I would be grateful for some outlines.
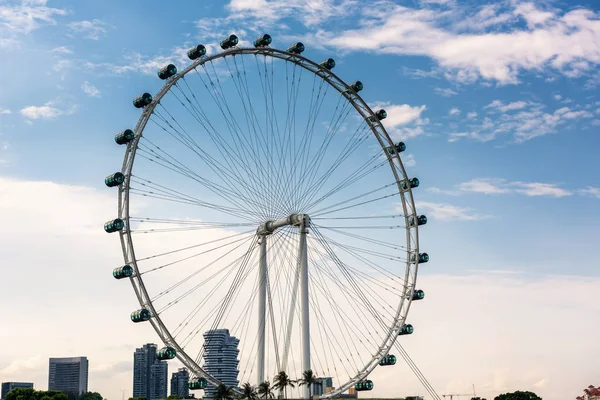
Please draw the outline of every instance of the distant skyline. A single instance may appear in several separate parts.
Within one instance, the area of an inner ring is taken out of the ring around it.
[[[135,124],[141,112],[130,105],[133,97],[146,91],[154,94],[162,85],[155,72],[170,61],[181,69],[187,64],[186,49],[203,42],[213,54],[224,35],[235,32],[246,45],[264,32],[273,35],[273,47],[283,48],[299,40],[306,44],[305,56],[317,61],[335,57],[337,74],[349,83],[360,78],[365,87],[361,94],[371,106],[385,108],[389,116],[382,122],[392,136],[408,145],[403,159],[409,175],[419,177],[421,185],[415,193],[417,210],[430,220],[420,233],[421,247],[432,259],[420,269],[417,283],[427,297],[412,306],[408,317],[416,332],[401,342],[439,394],[476,392],[489,400],[501,392],[530,389],[546,400],[573,398],[598,377],[600,358],[598,288],[600,284],[600,173],[600,4],[596,1],[458,0],[313,0],[239,0],[166,3],[155,1],[0,0],[0,45],[3,67],[0,89],[0,245],[3,311],[0,339],[0,382],[33,382],[36,389],[47,390],[49,357],[85,354],[89,361],[89,390],[99,392],[109,400],[132,397],[132,352],[143,343],[161,343],[149,323],[132,324],[128,314],[140,307],[129,282],[114,280],[111,270],[124,264],[118,239],[103,232],[101,225],[117,213],[116,192],[104,186],[103,178],[121,168],[124,149],[114,143],[113,135]],[[394,367],[376,368],[371,376],[376,388],[368,396],[425,395],[425,391],[399,354]],[[183,366],[177,360],[168,361],[170,372]],[[249,376],[252,366],[241,365],[240,376]]]

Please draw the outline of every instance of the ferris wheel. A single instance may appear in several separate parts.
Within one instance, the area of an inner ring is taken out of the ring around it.
[[[112,271],[115,279],[130,279],[141,307],[130,315],[133,322],[150,322],[165,345],[157,354],[162,361],[177,357],[191,372],[190,389],[211,389],[223,383],[236,389],[243,381],[258,385],[283,371],[294,380],[310,369],[316,377],[329,379],[328,388],[312,389],[322,398],[334,397],[348,389],[371,390],[375,384],[367,377],[377,367],[391,366],[397,361],[391,350],[400,335],[412,334],[414,328],[405,321],[412,301],[424,298],[424,292],[415,288],[418,267],[429,260],[427,253],[419,253],[418,228],[428,220],[416,212],[412,193],[420,181],[407,175],[401,159],[406,144],[392,141],[381,122],[388,116],[383,108],[374,112],[359,95],[364,85],[359,81],[347,84],[333,72],[336,62],[330,58],[318,64],[303,56],[304,44],[297,43],[282,51],[271,47],[271,37],[266,34],[244,47],[234,34],[219,42],[222,51],[207,55],[206,47],[198,44],[187,52],[191,63],[180,72],[172,63],[157,72],[164,85],[154,96],[146,92],[133,99],[133,105],[143,111],[135,127],[115,135],[116,143],[126,148],[121,170],[106,177],[105,184],[118,189],[118,215],[103,226],[107,233],[119,232],[125,264]],[[228,338],[229,347],[211,348],[210,343],[218,334]],[[310,395],[305,385],[302,395]]]

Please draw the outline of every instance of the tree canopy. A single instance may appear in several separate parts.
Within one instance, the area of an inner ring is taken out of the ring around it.
[[[515,391],[517,392],[507,393],[496,396],[494,400],[542,400],[539,396],[532,392],[526,391]]]
[[[6,396],[5,400],[66,400],[68,399],[67,395],[59,391],[47,391],[35,390],[31,388],[17,388],[10,391]]]
[[[100,393],[96,392],[85,392],[87,393],[83,393],[80,397],[80,400],[103,400],[103,396]]]

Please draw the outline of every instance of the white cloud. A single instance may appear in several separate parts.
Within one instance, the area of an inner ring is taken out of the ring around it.
[[[8,3],[4,2],[0,8],[0,33],[7,36],[15,36],[18,34],[27,34],[39,28],[44,25],[56,25],[55,17],[66,15],[66,11],[62,9],[52,8],[46,6],[46,1],[22,1],[20,2],[12,2]]]
[[[555,184],[535,182],[525,182],[517,181],[511,182],[504,179],[481,178],[461,183],[457,187],[460,191],[467,192],[489,194],[497,194],[516,193],[523,194],[527,196],[545,196],[558,198],[572,195],[572,192],[561,188]]]
[[[10,114],[13,112],[10,109],[0,108],[0,115],[5,115]]]
[[[422,126],[428,123],[428,119],[422,119],[421,116],[426,109],[426,105],[416,106],[411,106],[407,104],[398,105],[387,102],[379,102],[371,104],[371,108],[376,109],[381,108],[385,109],[387,113],[387,117],[382,123],[394,139],[405,139],[422,135],[424,132]]]
[[[58,117],[58,116],[72,114],[75,110],[76,106],[72,106],[68,109],[58,108],[56,102],[50,101],[41,106],[28,106],[20,110],[20,114],[27,118],[31,120],[42,119],[50,119]]]
[[[473,119],[477,117],[478,115],[478,113],[476,112],[470,112],[467,114],[467,118],[469,119]]]
[[[455,115],[457,115],[461,113],[460,109],[456,108],[458,107],[455,107],[451,108],[448,114],[452,116]]]
[[[81,88],[85,94],[91,97],[100,97],[100,90],[99,90],[94,86],[87,81],[84,81]]]
[[[432,217],[435,219],[443,221],[451,221],[455,220],[464,221],[475,221],[489,218],[492,216],[474,213],[472,208],[456,206],[445,203],[424,202],[420,201],[416,205],[417,209],[424,209],[428,217]]]
[[[87,39],[95,40],[99,40],[107,31],[108,25],[102,21],[97,19],[92,20],[74,21],[69,23],[67,26],[72,33]]]
[[[436,93],[442,96],[447,97],[453,96],[458,94],[457,92],[449,88],[436,88],[434,89]]]
[[[528,104],[527,102],[521,101],[513,102],[508,104],[504,104],[502,101],[498,100],[494,100],[493,102],[484,107],[484,109],[490,109],[488,108],[496,109],[502,112],[517,110],[525,108]]]
[[[560,101],[562,98],[562,96],[558,94],[556,95],[554,95],[553,98],[558,101]]]
[[[413,154],[409,154],[403,157],[402,158],[402,162],[405,167],[412,167],[416,165],[416,161]]]
[[[52,50],[53,53],[66,54],[71,54],[74,52],[67,46],[62,46],[54,48]]]
[[[357,28],[339,31],[320,31],[315,34],[322,42],[335,47],[356,51],[373,51],[386,54],[417,55],[432,57],[447,73],[447,77],[464,82],[472,82],[480,78],[502,84],[515,84],[521,71],[539,71],[550,70],[570,76],[588,74],[600,61],[600,43],[596,39],[600,33],[600,25],[596,20],[598,14],[586,9],[576,9],[562,14],[558,11],[543,11],[532,3],[517,3],[511,14],[502,11],[502,7],[490,6],[472,11],[465,6],[451,12],[405,7],[390,1],[379,1],[379,7],[367,6],[360,10],[361,20]],[[470,18],[475,21],[476,28],[483,32],[456,32],[455,21],[459,18],[466,21]],[[520,27],[519,20],[510,16],[522,16],[528,24],[527,30]],[[507,29],[500,30],[494,29],[499,24],[507,24]]]
[[[583,195],[589,195],[597,198],[600,199],[600,188],[595,187],[591,186],[586,187],[588,188],[578,190],[578,194],[579,193]]]

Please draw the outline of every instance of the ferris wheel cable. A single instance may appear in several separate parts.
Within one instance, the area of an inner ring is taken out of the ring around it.
[[[337,203],[333,204],[311,212],[311,218],[319,216],[327,212],[332,212],[330,211],[326,211],[335,208],[353,201],[378,192],[385,189],[392,187],[396,182],[392,183],[386,184],[375,189],[371,189],[367,191],[353,197]]]
[[[197,284],[186,292],[176,298],[158,310],[159,314],[165,311],[201,287],[206,283],[215,278],[228,269],[232,269],[240,259],[236,259],[229,264],[218,270],[204,280]],[[217,262],[224,258],[228,254],[223,254],[215,260],[209,263],[204,267],[194,272],[183,279],[177,282],[167,289],[161,292],[151,300],[154,301],[169,293],[203,271],[207,269]],[[245,242],[237,246],[234,250],[242,246]]]
[[[433,398],[437,400],[441,400],[440,396],[437,393],[433,387],[425,377],[401,344],[397,340],[394,344],[404,359],[428,392]]]
[[[139,156],[165,168],[174,172],[178,173],[183,176],[191,179],[201,184],[212,192],[240,209],[245,209],[251,212],[250,208],[254,206],[255,212],[257,215],[259,212],[256,206],[242,195],[238,193],[228,195],[229,190],[214,187],[215,185],[211,182],[207,182],[207,180],[194,173],[187,172],[167,160],[154,156],[156,155],[147,156],[144,154],[144,150],[142,147]],[[235,199],[246,200],[247,208],[237,202]]]
[[[375,297],[374,293],[377,293],[373,290],[371,291],[367,291],[368,295],[367,298],[371,298],[373,300],[386,312],[391,319],[394,319],[394,313],[393,315],[394,308],[386,301],[380,298]],[[333,269],[330,269],[331,273],[326,273],[333,283],[338,286],[344,285],[343,280],[338,278],[338,277],[333,271]],[[346,265],[347,268],[355,273],[359,270]],[[315,250],[316,253],[324,260],[326,259],[323,254]],[[365,329],[369,330],[369,327],[365,326]],[[358,307],[361,304],[356,303]],[[348,301],[349,300],[347,295],[346,297]],[[363,275],[362,273],[357,275]],[[383,337],[379,338],[383,340]],[[389,311],[391,308],[392,312]],[[381,312],[378,313],[381,314]]]
[[[347,267],[337,256],[329,244],[322,236],[318,228],[313,225],[312,228],[313,232],[315,232],[315,236],[321,239],[321,243],[331,258],[334,263],[346,278],[358,296],[364,303],[368,311],[379,321],[380,321],[378,313],[368,299],[361,289],[359,284],[354,280],[352,276],[349,272]],[[385,323],[381,328],[386,329]]]
[[[349,188],[352,185],[376,171],[387,163],[387,161],[371,166],[370,165],[377,159],[376,155],[357,168],[337,185],[335,186],[326,193],[317,199],[309,203],[306,207],[307,210],[312,210],[316,206],[320,204],[325,200],[345,189]],[[366,169],[369,165],[371,168]]]
[[[172,262],[155,267],[146,271],[140,271],[140,275],[142,275],[159,270],[177,263],[182,262],[200,255],[203,255],[213,251],[218,250],[236,243],[238,243],[241,241],[248,240],[252,237],[244,237],[234,241],[212,248],[177,261]],[[177,252],[195,248],[203,246],[209,244],[215,243],[219,241],[233,237],[239,236],[242,234],[238,234],[222,239],[215,240],[197,245],[188,246],[188,247],[155,255],[150,256],[139,259],[141,260],[135,260],[138,262],[176,253]],[[243,233],[248,234],[249,232]]]
[[[251,205],[261,203],[254,197],[252,203],[247,196],[252,196],[253,194],[246,184],[243,179],[239,179],[235,174],[230,173],[218,162],[211,157],[209,157],[205,151],[201,149],[193,139],[185,140],[184,135],[173,127],[160,113],[159,110],[155,109],[154,115],[173,129],[172,133],[154,119],[150,120],[203,160],[207,165],[221,180],[225,181],[224,177],[228,177],[230,180],[226,186],[220,185],[205,178],[196,173],[167,152],[159,147],[146,137],[142,137],[163,154],[167,156],[169,160],[160,157],[161,160],[171,165],[172,169],[161,163],[158,165],[162,165],[171,170],[178,171],[184,176],[191,178],[206,187],[214,193],[227,200],[231,203],[239,207],[244,208],[231,198],[241,198]],[[238,188],[239,187],[246,189],[246,195],[238,191],[233,193],[228,187]],[[162,109],[174,119],[165,107],[161,105]],[[190,136],[180,124],[176,122],[186,134],[189,138]],[[225,197],[223,193],[228,193],[231,197]],[[232,185],[231,180],[235,181],[238,185]],[[151,149],[150,149],[154,156],[158,155]],[[145,148],[142,143],[141,148]],[[193,145],[188,142],[191,141]]]
[[[196,245],[188,246],[174,250],[146,257],[141,258],[137,258],[136,261],[138,264],[143,261],[156,258],[167,255],[173,254],[177,252],[188,250],[199,247],[225,240],[235,237],[252,233],[256,230],[251,230],[249,231],[241,232],[230,236],[201,243]],[[148,271],[144,272],[140,272],[141,275],[152,271]]]
[[[346,236],[362,240],[388,248],[404,251],[406,250],[406,246],[403,246],[387,242],[356,234],[347,232],[344,232],[343,230],[327,227],[329,226],[321,226],[321,229],[331,230],[332,231],[339,234],[346,235]],[[318,219],[320,218],[310,218],[313,219]]]
[[[356,324],[352,327],[345,321],[353,321],[354,319],[349,317],[339,306],[335,300],[335,298],[329,289],[329,285],[326,285],[322,273],[326,274],[331,279],[333,283],[341,289],[340,282],[330,276],[317,260],[313,257],[313,264],[316,268],[317,276],[319,276],[323,282],[323,285],[318,284],[314,285],[323,295],[330,307],[331,313],[334,317],[338,327],[345,327],[345,332],[341,329],[341,335],[344,341],[345,347],[340,349],[349,363],[353,363],[356,370],[360,370],[360,358],[358,362],[355,359],[355,353],[357,356],[360,352],[355,341],[350,340],[351,346],[348,341],[348,338],[353,336],[351,332],[356,331],[364,334],[363,329],[356,329]],[[325,336],[329,338],[338,336],[326,325],[325,329],[329,328],[330,332]],[[363,326],[364,330],[368,331],[369,329],[364,320],[359,319]],[[348,302],[350,300],[345,291],[341,291]],[[347,357],[349,353],[353,360]],[[350,376],[349,372],[346,368],[346,373]],[[354,352],[351,350],[354,346]]]
[[[311,220],[353,220],[376,219],[399,218],[403,218],[405,217],[401,214],[392,214],[388,215],[380,215],[364,216],[360,216],[338,217],[323,217],[311,218]]]
[[[172,94],[182,105],[203,127],[223,157],[227,166],[227,168],[210,156],[193,140],[191,136],[161,103],[162,109],[169,115],[185,134],[183,134],[173,127],[156,109],[154,114],[172,129],[181,138],[177,140],[187,147],[204,161],[223,181],[224,175],[230,179],[236,181],[238,185],[227,185],[231,187],[238,187],[246,189],[246,194],[245,196],[240,192],[237,193],[242,197],[250,196],[255,203],[260,203],[260,199],[257,198],[257,194],[252,192],[246,184],[244,179],[237,178],[243,176],[237,166],[230,162],[230,158],[223,153],[228,152],[233,152],[230,145],[226,146],[225,145],[219,146],[220,142],[215,139],[215,134],[220,137],[217,131],[211,132],[203,122],[202,118],[194,114],[181,100],[174,91]],[[168,133],[177,139],[171,132],[163,126],[152,120]],[[180,90],[188,102],[193,106],[188,98],[182,90],[177,84],[176,88]],[[227,172],[228,169],[234,171],[234,174]]]
[[[143,186],[151,189],[157,192],[177,198],[186,199],[196,202],[205,204],[209,208],[216,210],[227,210],[231,213],[229,214],[240,217],[242,215],[247,214],[247,207],[241,209],[233,208],[206,202],[192,196],[170,188],[152,181],[147,180],[135,175],[131,174],[131,181],[138,183]],[[256,223],[260,220],[250,220]],[[246,215],[243,219],[249,219]]]
[[[244,227],[248,225],[226,224],[221,225],[199,226],[190,225],[186,227],[174,228],[164,228],[142,229],[130,229],[130,233],[137,234],[144,233],[142,234],[157,233],[182,232],[204,230],[212,230],[216,228]]]
[[[358,207],[363,205],[368,204],[385,199],[392,197],[397,195],[397,193],[393,193],[386,195],[382,196],[372,199],[357,203],[348,206],[342,207],[335,209],[322,212],[320,212],[317,214],[313,214],[311,215],[319,216],[326,215],[341,211],[347,210],[351,208]],[[340,227],[343,228],[347,228],[345,227]]]
[[[358,148],[371,132],[368,130],[369,126],[365,124],[360,124],[348,139],[345,146],[340,150],[337,156],[326,171],[317,179],[316,178],[319,172],[319,167],[321,166],[328,147],[336,135],[352,109],[348,102],[345,102],[343,108],[344,115],[337,118],[341,119],[331,132],[327,132],[326,141],[322,146],[317,153],[311,163],[312,168],[307,169],[301,180],[302,184],[306,180],[304,191],[304,199],[307,203],[311,201],[321,189],[333,174],[354,152]],[[340,100],[344,98],[340,95]]]

